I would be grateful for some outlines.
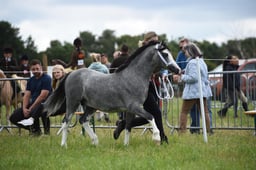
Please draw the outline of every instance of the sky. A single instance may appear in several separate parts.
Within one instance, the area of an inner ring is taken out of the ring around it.
[[[88,31],[96,36],[100,36],[104,30],[109,29],[115,31],[115,36],[128,35],[140,35],[148,31],[154,31],[158,34],[166,34],[169,41],[172,40],[178,40],[179,37],[184,36],[192,40],[200,41],[205,40],[219,44],[231,39],[243,39],[249,37],[256,37],[256,0],[217,0],[213,1],[205,0],[130,0],[126,1],[118,0],[0,0],[0,20],[10,22],[12,26],[20,29],[20,34],[25,41],[31,35],[39,51],[47,50],[45,49],[50,46],[50,40],[58,40],[63,43],[64,41],[72,43],[74,38],[78,37],[80,32],[84,31]]]

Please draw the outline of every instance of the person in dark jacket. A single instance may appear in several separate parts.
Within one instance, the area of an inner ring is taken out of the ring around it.
[[[3,49],[5,50],[4,51],[3,56],[0,60],[0,68],[5,74],[7,78],[12,78],[12,75],[17,73],[18,69],[18,65],[16,60],[13,56],[13,49],[8,47]],[[11,84],[12,88],[15,93],[13,93],[12,99],[14,99],[15,95],[21,91],[20,87],[17,85],[15,81],[11,81]]]
[[[30,72],[29,59],[27,55],[22,55],[20,58],[20,64],[18,68],[19,73],[18,71],[17,75],[21,77],[25,77],[29,78],[30,76]]]
[[[119,54],[118,57],[114,59],[110,66],[110,73],[113,73],[115,70],[117,68],[126,61],[129,56],[128,50],[129,50],[128,46],[124,44],[124,45],[121,46],[121,49]]]
[[[3,72],[4,70],[5,75],[10,79],[12,74],[16,74],[17,68],[18,65],[16,60],[13,56],[13,49],[11,48],[5,48],[4,51],[3,56],[0,60],[0,68]]]
[[[248,105],[247,103],[248,101],[241,89],[240,86],[240,74],[238,73],[224,73],[223,76],[223,88],[227,93],[227,97],[226,102],[223,108],[219,111],[218,110],[218,115],[221,117],[225,117],[229,107],[232,107],[230,106],[234,105],[234,117],[237,118],[238,116],[237,112],[238,102],[238,98],[242,101],[242,105],[245,111],[248,111]],[[237,70],[239,66],[239,60],[237,56],[231,55],[229,56],[227,56],[223,63],[223,71],[237,71]]]
[[[149,86],[148,95],[143,105],[144,109],[151,114],[154,118],[158,129],[159,129],[160,133],[161,143],[166,142],[164,143],[168,143],[168,138],[165,134],[162,119],[162,114],[158,104],[158,98],[156,95],[155,89],[153,83],[151,79],[149,82]],[[125,118],[124,120],[119,120],[117,123],[117,127],[114,131],[113,137],[115,138],[113,139],[118,139],[120,135],[120,134],[125,128],[126,122]],[[152,41],[158,41],[158,35],[154,32],[149,32],[145,34],[144,39],[142,42],[142,45],[146,45],[148,43]],[[148,123],[148,122],[145,118],[141,117],[136,117],[129,123],[131,123],[130,126],[133,127],[144,125]]]

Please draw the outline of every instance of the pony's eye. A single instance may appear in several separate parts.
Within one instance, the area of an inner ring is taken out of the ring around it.
[[[167,58],[168,57],[168,53],[163,52],[161,53],[164,58]]]

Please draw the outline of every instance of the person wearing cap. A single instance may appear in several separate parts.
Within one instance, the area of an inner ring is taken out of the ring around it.
[[[3,56],[0,60],[0,68],[3,72],[4,70],[5,75],[9,78],[11,78],[11,75],[16,73],[15,71],[17,70],[17,66],[18,66],[17,62],[15,58],[13,58],[13,49],[8,47],[9,48],[5,48],[4,51]]]
[[[164,142],[168,143],[168,139],[164,131],[162,119],[162,114],[158,104],[158,98],[156,95],[155,89],[153,83],[151,79],[149,82],[149,86],[148,95],[143,105],[144,109],[148,112],[154,117],[157,127],[158,128],[160,132],[161,144]],[[158,37],[156,33],[151,31],[152,32],[149,32],[144,35],[144,39],[142,43],[143,45],[147,45],[149,42],[154,41],[158,41]],[[114,135],[113,133],[114,139],[118,139],[119,136],[122,131],[124,130],[126,122],[125,120],[120,120],[115,124],[117,124],[117,128],[114,131]],[[131,122],[131,127],[134,127],[143,125],[148,123],[148,122],[145,118],[139,117],[135,117]],[[154,77],[153,74],[152,77]]]
[[[5,50],[4,51],[3,56],[0,60],[0,68],[5,74],[7,78],[12,78],[12,75],[16,74],[18,69],[18,65],[16,60],[17,59],[13,58],[13,49],[8,47],[3,49]],[[12,88],[15,93],[13,93],[12,98],[13,100],[15,96],[15,95],[21,91],[20,87],[18,85],[17,86],[15,81],[10,81],[11,83]]]
[[[17,75],[21,77],[28,77],[29,79],[30,75],[29,60],[28,56],[25,54],[26,55],[22,55],[20,59],[20,64],[18,68],[18,72]]]

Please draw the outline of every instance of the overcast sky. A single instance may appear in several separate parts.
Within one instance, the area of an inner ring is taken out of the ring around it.
[[[216,0],[214,1],[204,0],[114,0],[0,0],[0,20],[4,20],[9,22],[15,27],[20,28],[20,34],[24,40],[31,35],[39,51],[44,50],[48,47],[51,40],[56,40],[72,42],[74,38],[78,36],[80,31],[89,31],[95,35],[101,35],[102,31],[106,29],[114,30],[116,36],[127,34],[132,35],[139,35],[148,31],[154,30],[159,34],[165,33],[169,40],[177,40],[178,37],[183,36],[199,41],[206,40],[218,43],[225,42],[229,39],[242,39],[248,37],[256,37],[256,0]]]

